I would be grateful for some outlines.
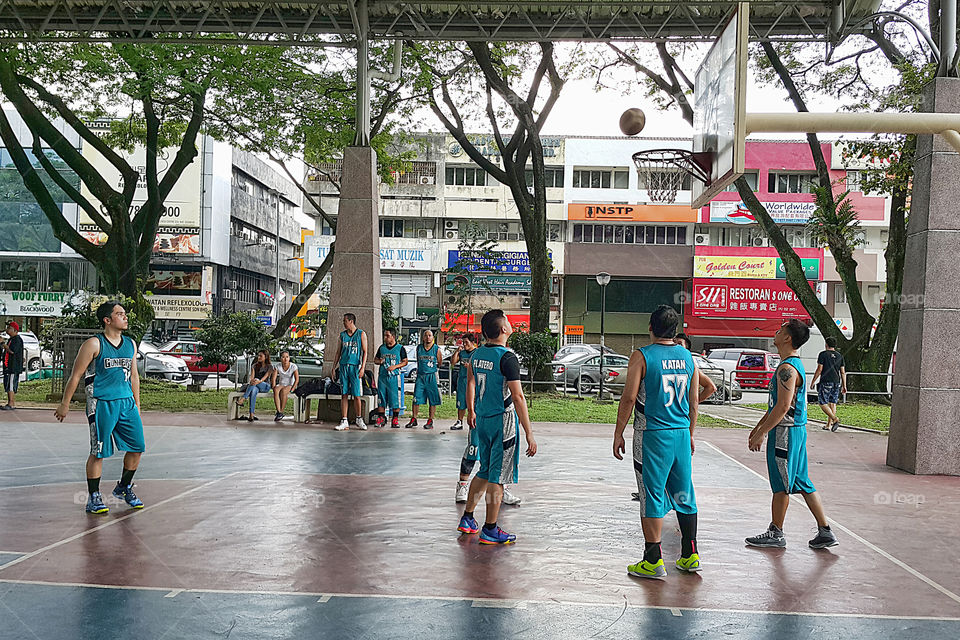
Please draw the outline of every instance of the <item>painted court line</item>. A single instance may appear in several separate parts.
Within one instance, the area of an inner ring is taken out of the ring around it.
[[[0,469],[0,474],[17,471],[32,470],[50,467],[67,466],[82,466],[83,463],[78,464],[76,460],[69,461],[13,468]],[[176,452],[165,452],[145,454],[152,458],[171,456],[183,456],[183,452],[178,451]],[[191,452],[191,456],[195,457],[212,453],[219,453],[219,451],[211,450],[198,452]]]
[[[960,605],[960,595],[956,594],[897,558],[831,518],[827,518],[831,524],[862,544],[915,577],[954,601]],[[726,453],[710,442],[704,441],[704,443],[722,455],[761,479],[766,480],[762,475]],[[800,498],[794,495],[790,499],[798,504],[805,504]]]
[[[168,503],[203,489],[213,484],[239,474],[240,472],[235,472],[222,477],[212,480],[170,497],[166,499],[112,520],[59,541],[50,544],[6,563],[0,566],[0,571],[30,559],[38,555],[69,543],[95,532],[117,524],[137,515],[162,506]]]
[[[492,599],[473,599],[471,605],[472,608],[489,608],[512,609],[526,609],[527,605],[526,601],[514,600]]]
[[[940,616],[902,616],[878,614],[810,612],[715,608],[687,608],[627,603],[626,608],[648,610],[689,612],[695,614],[700,612],[751,615],[767,615],[827,618],[843,618],[873,620],[908,620],[942,622],[960,622],[960,617]],[[486,600],[470,596],[446,596],[342,593],[330,594],[315,592],[306,592],[267,590],[183,589],[182,593],[197,594],[264,596],[327,598],[342,598],[456,602],[473,602]],[[5,584],[71,588],[87,588],[132,591],[169,592],[178,590],[170,587],[159,587],[23,580],[0,578],[0,584]],[[564,606],[588,608],[611,608],[622,611],[623,603],[580,602],[553,599],[541,600],[527,598],[521,601],[493,599],[498,602],[517,602],[526,605]]]
[[[317,600],[317,603],[327,603],[331,599],[331,595],[327,594],[325,594]]]
[[[682,617],[682,613],[680,609],[674,608],[670,609],[670,610],[673,616],[678,617]]]
[[[171,591],[162,597],[167,598],[174,598],[178,595],[183,592],[183,589],[176,589],[172,591]]]

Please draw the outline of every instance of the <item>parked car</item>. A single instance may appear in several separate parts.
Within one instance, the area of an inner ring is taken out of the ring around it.
[[[744,352],[751,350],[740,348],[723,348],[719,349],[714,349],[708,352],[705,357],[713,364],[722,368],[729,379],[729,374],[735,371],[739,362],[740,355]]]
[[[205,382],[209,375],[223,375],[229,368],[227,364],[201,366],[200,343],[195,341],[175,340],[166,343],[157,348],[162,352],[170,354],[180,358],[185,361],[191,373],[192,380],[196,384],[201,384]]]
[[[731,386],[730,377],[719,364],[694,353],[693,358],[698,368],[706,374],[714,383],[717,387],[717,391],[706,401],[713,403],[724,403],[727,399],[738,400],[742,399],[742,388],[738,381],[734,379]]]
[[[743,388],[767,389],[772,378],[781,361],[778,354],[761,351],[744,351],[739,358],[736,370],[736,379]]]
[[[26,373],[32,373],[38,371],[44,366],[49,366],[52,362],[52,358],[48,352],[44,353],[37,337],[33,332],[27,331],[20,331],[19,334],[23,341],[24,347],[24,364]],[[3,332],[0,337],[5,343],[9,338],[8,333]]]
[[[554,355],[553,360],[557,361],[565,359],[571,355],[585,355],[589,353],[600,354],[600,344],[569,344],[560,348]],[[615,351],[609,347],[604,346],[604,354],[615,354]]]
[[[323,353],[309,348],[299,350],[290,348],[285,350],[290,351],[291,361],[297,365],[301,381],[307,378],[316,378],[323,377]],[[225,375],[230,382],[244,384],[249,380],[250,367],[255,355],[250,354],[237,357],[234,362],[227,370]],[[278,354],[271,354],[272,362],[275,366],[279,364]]]
[[[599,384],[600,378],[600,358],[599,351],[578,355],[573,355],[553,364],[554,381],[561,388],[571,387],[577,389],[580,394],[589,395],[595,391]],[[626,374],[629,357],[614,353],[604,356],[603,370],[605,377],[604,386],[612,391],[622,391],[626,378]]]
[[[186,381],[190,376],[187,364],[183,359],[169,354],[163,353],[155,346],[147,342],[141,342],[138,349],[137,358],[138,373],[142,377],[158,378],[176,382]]]
[[[442,393],[448,393],[451,389],[455,389],[457,384],[459,367],[453,367],[451,372],[450,362],[453,354],[457,348],[451,346],[441,345],[440,348],[443,361],[439,373],[439,386]],[[404,348],[408,362],[408,364],[401,370],[406,382],[415,382],[417,374],[417,364],[416,351],[417,345],[405,345]]]

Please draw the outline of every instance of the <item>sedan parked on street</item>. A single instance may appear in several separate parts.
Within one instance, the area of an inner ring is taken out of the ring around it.
[[[595,392],[599,385],[601,372],[599,352],[591,352],[586,354],[570,356],[558,362],[553,362],[554,381],[561,388],[573,387],[582,395],[589,395]],[[626,378],[627,367],[629,360],[626,356],[618,354],[605,354],[603,363],[604,387],[616,392],[622,391]]]
[[[709,359],[708,359],[693,353],[693,358],[698,368],[702,371],[713,381],[718,390],[706,401],[712,403],[724,403],[727,399],[738,400],[742,399],[743,394],[742,389],[738,381],[734,379],[731,386],[731,376],[727,375],[723,367]]]
[[[155,346],[146,342],[141,342],[137,354],[137,362],[138,372],[141,377],[157,378],[175,382],[184,382],[190,377],[187,364],[181,358],[168,354],[163,353]]]

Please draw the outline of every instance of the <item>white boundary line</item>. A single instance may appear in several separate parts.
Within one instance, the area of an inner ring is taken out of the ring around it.
[[[857,534],[847,527],[828,517],[829,522],[849,536],[902,569],[954,601],[960,605],[960,596],[941,585],[861,536]],[[705,444],[720,454],[761,479],[766,480],[762,475],[720,449],[710,442],[704,440]],[[802,500],[795,495],[791,495],[791,500],[798,504],[804,504]]]
[[[145,591],[169,594],[173,592],[193,594],[272,596],[314,598],[326,602],[334,598],[436,601],[481,603],[491,602],[496,604],[477,604],[478,607],[497,608],[521,608],[524,604],[580,607],[587,608],[608,608],[623,609],[624,603],[583,602],[551,599],[522,599],[510,600],[491,598],[478,598],[474,596],[450,596],[305,592],[274,590],[186,589],[172,589],[168,587],[159,587],[23,580],[0,578],[0,584],[103,589],[131,591]],[[782,611],[746,609],[696,608],[626,603],[627,608],[673,612],[738,614],[745,615],[771,615],[802,617],[861,619],[870,620],[908,620],[942,622],[960,622],[960,617],[938,616],[900,616],[885,614],[841,613]]]
[[[168,503],[205,488],[213,484],[242,473],[235,472],[225,476],[211,480],[163,500],[114,519],[92,528],[87,529],[65,539],[52,543],[4,564],[0,566],[0,571],[30,559],[42,553],[59,547],[98,531],[117,524],[137,515],[162,506]],[[166,589],[170,591],[174,589]]]
[[[65,466],[71,466],[76,465],[78,468],[83,465],[83,462],[78,463],[74,460],[69,461],[14,468],[0,469],[0,475],[11,472],[37,469],[50,467]],[[183,456],[183,451],[170,452],[150,453],[145,454],[151,458],[170,456]],[[221,452],[217,450],[207,450],[209,451],[191,452],[191,456],[196,456]]]

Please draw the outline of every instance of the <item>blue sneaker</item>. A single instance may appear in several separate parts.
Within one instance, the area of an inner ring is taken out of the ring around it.
[[[103,502],[101,493],[98,491],[91,494],[85,508],[86,512],[92,514],[103,514],[108,513],[109,509]]]
[[[484,529],[481,531],[479,540],[480,544],[488,544],[492,545],[497,544],[510,544],[516,542],[516,535],[504,532],[499,526],[494,530]]]
[[[132,485],[123,488],[118,482],[112,493],[114,497],[125,500],[130,507],[134,509],[139,509],[144,507],[143,502],[137,497],[132,489]]]
[[[457,530],[466,534],[475,534],[480,530],[477,522],[474,518],[463,515]]]

